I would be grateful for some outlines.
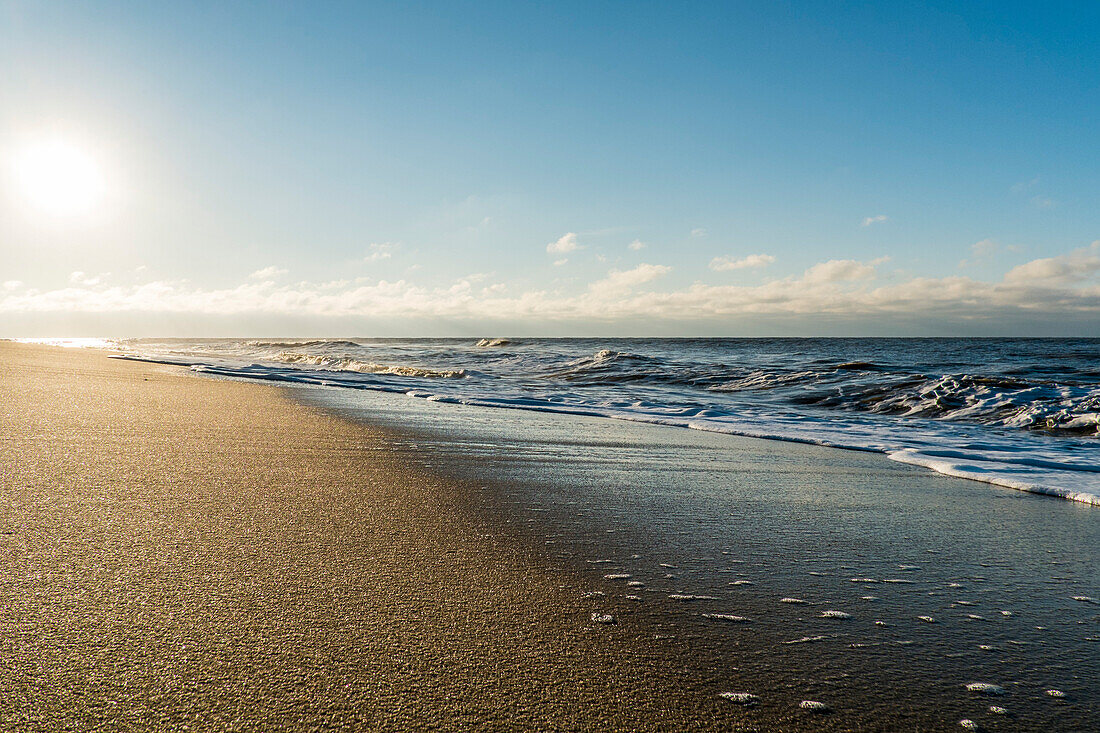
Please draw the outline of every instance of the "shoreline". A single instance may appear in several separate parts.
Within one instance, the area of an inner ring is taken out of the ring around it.
[[[298,404],[265,385],[198,378],[175,368],[107,359],[103,352],[2,343],[0,349],[5,424],[4,525],[7,618],[0,661],[8,692],[0,705],[0,723],[9,728],[165,726],[306,728],[320,724],[354,727],[526,727],[534,729],[703,729],[737,727],[739,711],[721,700],[722,674],[699,669],[637,628],[591,624],[571,572],[551,568],[469,509],[473,488],[395,461],[385,453],[385,434]]]
[[[953,730],[964,717],[991,726],[997,719],[964,686],[976,680],[1005,684],[1016,724],[1070,730],[1091,722],[1095,667],[1086,605],[1069,596],[1097,594],[1097,567],[1074,551],[1100,541],[1086,507],[936,474],[873,454],[597,418],[451,405],[368,391],[283,385],[195,374],[173,366],[106,358],[108,353],[0,344],[10,445],[24,474],[3,476],[13,516],[34,520],[0,540],[40,539],[39,563],[13,552],[7,572],[18,580],[3,601],[20,618],[65,610],[66,616],[6,634],[0,671],[18,683],[0,725],[40,727],[139,720],[173,724],[303,728],[327,720],[349,728],[506,728],[592,730]],[[760,703],[745,708],[720,697],[724,691],[760,694]],[[1068,701],[1049,702],[1041,684],[1068,690]],[[80,519],[76,532],[54,517],[60,509]],[[799,708],[805,699],[825,701],[829,714]],[[993,524],[965,508],[976,505],[995,509]],[[593,613],[615,615],[617,625],[592,623]],[[44,634],[45,642],[28,652],[27,634]],[[713,613],[749,616],[748,623],[729,623]],[[99,717],[79,717],[89,699]]]

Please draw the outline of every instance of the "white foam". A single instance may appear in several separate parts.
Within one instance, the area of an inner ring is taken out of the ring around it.
[[[1060,699],[1066,697],[1066,693],[1060,690],[1054,688],[1045,690],[1046,694],[1051,697]]]
[[[963,719],[959,721],[960,726],[966,729],[971,730],[978,730],[978,725],[973,720],[967,719]]]
[[[875,583],[880,582],[874,578],[864,577],[857,577],[855,578],[851,578],[849,582],[858,583]]]
[[[819,701],[807,700],[802,700],[798,706],[802,709],[817,712],[828,712],[832,709],[827,705]]]
[[[625,584],[629,587],[633,587],[638,588],[643,587],[647,584],[641,581],[632,580]]]
[[[751,621],[748,618],[731,614],[711,613],[705,613],[701,615],[708,619],[718,620],[737,623],[745,623]]]
[[[779,603],[792,604],[808,605],[808,601],[796,598],[787,597],[780,599]]]
[[[738,705],[750,706],[756,704],[760,701],[758,696],[750,693],[740,692],[723,692],[718,696]]]
[[[720,600],[716,597],[707,595],[681,594],[671,594],[667,597],[674,600],[684,601],[707,600]]]
[[[1006,708],[999,706],[994,705],[989,707],[989,712],[999,715],[1007,715],[1008,711]]]
[[[613,573],[611,574],[605,574],[604,578],[608,580],[613,580],[628,579],[632,577],[631,574],[623,573]]]
[[[593,598],[605,596],[605,593],[602,591],[583,591],[581,595],[584,598]]]
[[[821,635],[809,636],[798,639],[781,642],[784,644],[796,644],[817,642],[825,640],[827,636]]]
[[[751,585],[754,583],[748,580],[739,580],[728,583],[732,586],[738,586]]]
[[[1100,604],[1100,600],[1089,596],[1074,596],[1072,599],[1075,601],[1094,604]]]
[[[875,601],[879,600],[879,597],[875,596],[867,595],[869,596],[861,596],[861,599],[867,601]]]
[[[927,623],[935,623],[935,620],[932,616],[923,615],[916,618]]]
[[[852,615],[842,611],[836,610],[826,610],[821,613],[821,617],[825,618],[842,619],[851,619]]]
[[[594,623],[605,624],[610,625],[618,623],[616,619],[612,614],[604,614],[597,612],[592,612],[589,619]]]
[[[969,692],[973,693],[991,695],[1004,695],[1005,691],[1003,687],[992,683],[978,682],[966,683],[965,687]]]

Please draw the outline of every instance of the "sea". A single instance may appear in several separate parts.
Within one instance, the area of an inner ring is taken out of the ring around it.
[[[667,425],[696,430],[881,453],[894,460],[948,475],[1091,504],[1100,504],[1100,339],[853,338],[655,339],[541,338],[401,339],[342,338],[338,339],[123,339],[100,342],[128,358],[177,364],[206,374],[395,393],[424,400],[512,410],[543,411]]]

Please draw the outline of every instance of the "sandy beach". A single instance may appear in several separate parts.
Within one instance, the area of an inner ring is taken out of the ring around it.
[[[379,449],[382,434],[292,402],[275,387],[199,378],[175,368],[110,360],[105,352],[0,343],[3,513],[0,522],[4,578],[0,640],[0,727],[7,729],[432,729],[728,729],[740,712],[716,697],[723,681],[713,673],[692,668],[636,628],[592,624],[571,571],[552,568],[486,520],[475,489],[398,462]]]

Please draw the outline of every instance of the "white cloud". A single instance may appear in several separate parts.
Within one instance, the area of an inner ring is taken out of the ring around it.
[[[999,248],[998,243],[992,239],[987,238],[974,243],[970,248],[972,255],[977,258],[982,258],[987,257],[995,253]]]
[[[690,235],[697,238],[706,236],[708,234],[708,230],[705,228],[694,228],[690,230]]]
[[[73,271],[69,277],[69,282],[75,285],[84,286],[92,286],[99,285],[102,281],[105,275],[103,274],[96,276],[90,276],[82,271]]]
[[[2,288],[7,291],[16,290],[23,286],[23,282],[18,280],[7,280],[2,283]]]
[[[1100,239],[1086,247],[1078,249],[1068,254],[1054,257],[1037,259],[1014,268],[1005,275],[1005,281],[1012,283],[1065,284],[1083,281],[1100,271]]]
[[[568,258],[560,258],[562,259],[555,260],[553,263],[554,266],[558,266],[559,267],[564,265],[568,263]]]
[[[1011,188],[1012,193],[1021,193],[1037,185],[1040,181],[1040,177],[1036,176],[1030,180],[1016,183]]]
[[[368,253],[362,260],[367,263],[390,259],[394,251],[400,247],[399,244],[391,242],[383,242],[381,243],[372,243],[368,245]]]
[[[804,272],[802,280],[807,283],[826,283],[847,282],[870,279],[876,276],[876,267],[886,262],[889,258],[884,257],[867,262],[852,260],[831,260],[813,265]]]
[[[652,281],[670,272],[671,268],[667,266],[643,263],[632,269],[623,271],[617,270],[611,270],[606,277],[589,285],[589,292],[601,295],[607,295],[624,293],[638,286]]]
[[[435,288],[404,281],[362,279],[283,284],[270,280],[250,280],[231,288],[206,289],[184,281],[154,281],[136,285],[76,284],[49,291],[28,289],[0,290],[0,313],[7,319],[20,314],[118,314],[293,318],[363,318],[401,322],[419,319],[444,319],[448,322],[616,323],[624,321],[733,323],[730,319],[765,316],[801,323],[824,317],[884,325],[939,317],[957,322],[1002,324],[1042,316],[1057,324],[1096,323],[1100,312],[1100,241],[1061,256],[1037,259],[1009,271],[1000,281],[984,281],[965,276],[882,281],[875,271],[885,260],[832,260],[811,265],[802,274],[748,286],[696,284],[663,290],[658,282],[671,268],[647,263],[628,270],[611,270],[607,275],[573,291],[545,290],[512,291],[484,274],[471,275]]]
[[[249,275],[249,278],[253,280],[270,280],[278,278],[288,273],[288,269],[279,268],[275,266],[269,266],[255,271]]]
[[[866,217],[862,220],[861,226],[866,227],[872,226],[874,224],[888,221],[889,217],[885,215],[878,215]]]
[[[647,245],[643,242],[638,239],[634,239],[628,246],[628,249],[635,251],[639,251],[645,248]]]
[[[546,246],[546,252],[553,254],[563,254],[575,251],[581,248],[577,240],[577,233],[570,232],[565,234],[555,241]]]
[[[741,258],[736,258],[728,256],[723,256],[715,257],[709,264],[710,269],[716,271],[724,271],[760,268],[765,267],[775,261],[775,257],[767,254],[754,254]]]

